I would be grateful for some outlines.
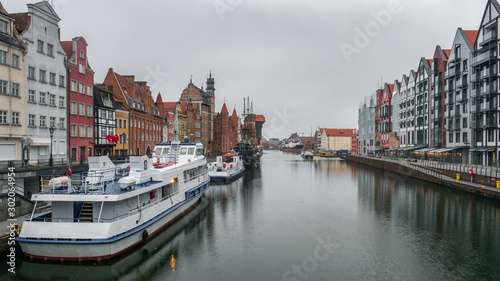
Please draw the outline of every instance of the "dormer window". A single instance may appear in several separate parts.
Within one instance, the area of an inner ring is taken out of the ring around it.
[[[4,33],[8,33],[8,22],[4,21],[5,20],[0,20],[0,32]]]
[[[84,52],[82,51],[80,51],[80,58],[84,59]]]

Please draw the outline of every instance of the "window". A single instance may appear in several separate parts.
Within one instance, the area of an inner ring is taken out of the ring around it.
[[[494,130],[490,129],[489,131],[488,129],[488,142],[493,142],[494,140]]]
[[[76,137],[77,135],[76,129],[77,130],[76,124],[70,124],[70,133],[71,137]]]
[[[88,117],[92,117],[92,106],[91,104],[87,104],[87,115]]]
[[[449,133],[449,142],[452,143],[453,143],[453,133]]]
[[[39,103],[42,104],[46,104],[46,93],[44,93],[40,92],[40,96]]]
[[[84,125],[79,125],[79,137],[85,137],[86,135],[86,126]]]
[[[80,63],[79,66],[79,71],[81,74],[85,74],[85,65],[82,63]]]
[[[76,92],[77,92],[77,84],[75,80],[71,80],[71,84],[70,87],[71,91]]]
[[[19,61],[20,57],[18,55],[12,54],[12,67],[16,68],[20,68],[19,63]]]
[[[43,83],[47,82],[46,81],[46,71],[44,70],[40,70],[39,73],[39,81]]]
[[[82,51],[80,51],[80,58],[82,58],[83,60],[84,56],[84,52]]]
[[[77,103],[75,101],[71,101],[70,109],[70,113],[76,115],[77,113]]]
[[[65,106],[65,97],[63,96],[59,96],[59,107],[60,107],[64,108]]]
[[[127,119],[123,120],[123,128],[126,129],[127,127],[127,120],[125,120]]]
[[[56,85],[56,74],[54,73],[50,73],[49,82],[51,85]]]
[[[7,64],[7,52],[0,50],[0,64]]]
[[[49,105],[54,106],[55,106],[55,98],[56,96],[52,94],[49,94]]]
[[[79,115],[81,116],[85,116],[85,104],[83,103],[79,103]]]
[[[458,131],[456,134],[456,138],[455,142],[458,143],[460,142],[460,134]]]
[[[87,95],[89,96],[93,96],[93,92],[92,85],[87,85]]]
[[[462,139],[463,137],[463,141],[464,143],[468,142],[467,133],[468,132],[463,132],[463,136]]]
[[[7,93],[7,83],[9,82],[1,80],[0,81],[0,94],[2,94],[6,95]]]
[[[12,96],[19,97],[20,95],[20,84],[16,83],[12,83],[12,93],[11,91]]]
[[[58,126],[59,124],[59,129],[65,129],[65,118],[59,118],[59,122]]]
[[[464,117],[463,120],[463,128],[467,128],[467,125],[468,121],[467,123],[467,117]]]
[[[79,93],[81,94],[85,94],[85,84],[83,83],[79,83]]]
[[[8,33],[8,22],[4,21],[5,20],[0,20],[0,32],[4,33]]]
[[[93,129],[92,126],[87,126],[87,136],[88,138],[92,138],[93,133]]]
[[[122,122],[123,122],[121,118],[119,123],[118,121],[118,128],[120,128],[121,130],[122,126]]]
[[[38,46],[37,50],[38,52],[43,53],[44,51],[44,42],[40,40],[38,40]]]
[[[59,77],[59,86],[61,87],[65,87],[65,76],[61,75]]]
[[[35,91],[31,90],[29,90],[28,93],[28,102],[34,103],[36,102],[35,99]]]
[[[28,122],[28,126],[33,127],[35,126],[35,117],[36,119],[35,115],[31,114],[29,114]]]
[[[0,110],[0,124],[7,124],[7,118],[8,112],[4,110]]]
[[[46,127],[46,116],[40,116],[40,127]]]
[[[50,117],[49,126],[49,127],[56,128],[56,117]]]
[[[468,59],[464,59],[463,62],[463,71],[466,72],[468,71]]]
[[[49,44],[47,44],[47,55],[49,56],[53,56],[53,45]]]
[[[28,67],[28,79],[33,79],[34,81],[35,77],[35,68],[33,67]]]

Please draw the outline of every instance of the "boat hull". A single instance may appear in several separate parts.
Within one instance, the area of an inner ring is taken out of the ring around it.
[[[195,207],[204,193],[210,186],[210,182],[207,180],[189,191],[196,191],[195,195],[181,202],[159,214],[155,217],[128,231],[119,237],[110,237],[107,239],[87,239],[91,241],[63,241],[39,240],[33,241],[21,237],[17,239],[25,255],[32,259],[37,259],[63,261],[79,261],[92,260],[101,261],[110,259],[129,251],[151,239],[165,228],[174,223]]]
[[[220,172],[209,172],[209,174],[211,182],[229,182],[237,178],[242,175],[245,169],[244,167],[236,171]]]
[[[298,154],[302,152],[302,151],[301,147],[300,149],[287,148],[283,148],[283,150],[281,151],[288,153],[294,153]]]

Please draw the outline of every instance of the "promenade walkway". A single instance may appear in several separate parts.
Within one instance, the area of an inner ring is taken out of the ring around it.
[[[394,159],[387,157],[383,157],[379,158],[356,154],[353,156],[385,162],[389,162],[401,165],[422,173],[439,180],[448,183],[447,185],[452,186],[459,184],[472,189],[487,191],[495,193],[500,197],[500,189],[497,189],[493,181],[490,186],[483,184],[468,181],[468,180],[457,180],[454,178],[447,176],[442,173],[438,172],[438,170],[447,170],[459,173],[468,173],[469,169],[473,167],[474,174],[478,175],[487,176],[500,179],[496,176],[500,174],[496,168],[485,167],[474,165],[464,165],[440,163],[422,160],[417,160],[417,162],[410,162],[404,159]]]

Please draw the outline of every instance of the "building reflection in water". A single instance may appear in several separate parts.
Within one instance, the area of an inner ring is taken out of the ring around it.
[[[440,186],[406,178],[395,174],[358,165],[358,193],[359,209],[364,212],[373,213],[379,223],[376,227],[384,227],[386,232],[402,239],[414,247],[414,251],[424,256],[437,248],[443,259],[448,260],[447,264],[451,267],[463,265],[484,268],[485,276],[494,268],[498,268],[500,264],[500,204],[496,201]],[[427,240],[427,244],[418,242]]]

